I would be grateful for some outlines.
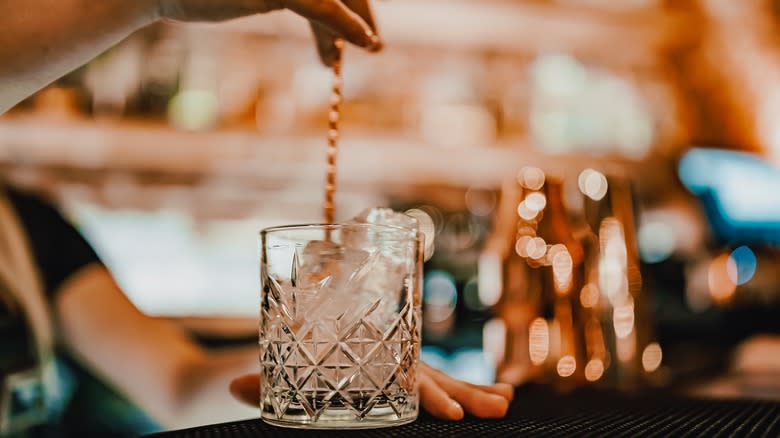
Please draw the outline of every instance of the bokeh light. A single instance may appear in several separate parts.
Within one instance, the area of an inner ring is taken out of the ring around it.
[[[604,198],[608,190],[608,183],[605,175],[593,169],[588,168],[581,172],[578,179],[578,185],[582,193],[595,201],[599,201]]]
[[[424,257],[426,261],[430,259],[435,251],[435,247],[436,227],[433,219],[426,211],[419,209],[411,209],[405,212],[408,215],[416,219],[420,230],[425,236],[425,244]]]
[[[457,305],[457,289],[454,281],[451,275],[442,271],[432,271],[426,275],[424,286],[424,295],[423,299],[425,307],[424,314],[426,320],[436,323],[444,321],[452,315]]]
[[[663,353],[662,355],[662,350],[659,344],[654,342],[647,345],[644,350],[641,358],[643,367],[645,371],[649,373],[654,371],[658,369],[662,361]]]
[[[757,260],[753,251],[748,246],[740,246],[733,251],[730,255],[730,258],[733,263],[727,263],[727,272],[731,281],[737,285],[743,285],[752,279],[756,271],[757,265]]]
[[[586,380],[590,382],[594,382],[598,380],[602,377],[604,370],[604,364],[602,360],[597,358],[589,360],[585,367],[584,373]]]
[[[463,251],[472,247],[478,240],[481,226],[477,219],[465,212],[460,212],[450,215],[445,222],[444,228],[439,235],[439,241],[437,242],[442,249],[453,252]]]
[[[589,283],[584,286],[581,290],[580,295],[580,302],[584,308],[592,308],[597,306],[599,301],[600,296],[600,292],[597,285]]]
[[[641,225],[638,232],[638,241],[640,256],[643,261],[647,263],[659,263],[669,258],[673,253],[676,247],[676,234],[674,229],[670,224],[663,222],[649,222]]]
[[[633,331],[630,335],[622,339],[616,339],[616,350],[617,356],[619,361],[625,363],[630,362],[634,359],[636,352],[636,335]]]
[[[531,242],[535,237],[525,235],[527,236],[522,236],[516,241],[515,250],[518,255],[522,257],[529,257],[528,251],[528,247]]]
[[[600,238],[600,242],[603,255],[607,258],[615,261],[621,266],[627,266],[627,250],[623,230],[622,223],[613,217],[603,219],[599,232]]]
[[[567,355],[560,358],[558,362],[556,367],[558,375],[562,377],[568,377],[574,374],[576,370],[576,361],[574,357],[570,355]]]
[[[447,372],[454,377],[470,383],[484,385],[493,383],[495,379],[495,368],[491,358],[482,350],[473,348],[463,348],[453,352]]]
[[[562,244],[556,244],[550,245],[547,250],[545,263],[548,265],[552,265],[555,258],[559,253],[568,251],[566,246]]]
[[[546,207],[547,200],[544,194],[540,192],[535,192],[528,194],[525,200],[526,205],[528,209],[534,210],[538,212],[542,210]]]
[[[570,55],[564,54],[547,54],[539,57],[532,65],[531,70],[532,76],[535,82],[543,93],[552,97],[573,97],[578,95],[580,91],[584,88],[587,82],[588,73],[586,69],[577,59]]]
[[[613,217],[603,219],[599,229],[600,246],[602,256],[599,261],[599,288],[609,299],[613,305],[621,303],[628,294],[627,261],[627,250],[621,223]]]
[[[603,258],[599,261],[599,285],[601,290],[613,304],[620,301],[628,295],[628,282],[624,266],[622,266],[616,261],[611,259]]]
[[[483,252],[478,259],[478,295],[480,300],[484,306],[489,307],[494,306],[500,300],[503,287],[502,276],[502,257],[492,252]]]
[[[483,348],[485,352],[492,361],[494,366],[502,362],[505,354],[506,338],[506,324],[501,318],[493,318],[485,323],[483,327]]]
[[[613,323],[616,337],[623,339],[627,338],[632,332],[634,328],[635,317],[633,300],[629,298],[626,303],[614,307],[613,312]]]
[[[465,283],[463,291],[463,302],[467,309],[474,311],[481,311],[485,309],[485,306],[482,302],[479,295],[479,280],[477,276],[473,276]]]
[[[533,208],[528,204],[527,200],[524,200],[518,204],[517,211],[518,216],[523,219],[527,221],[532,221],[537,217],[540,212],[540,210]]]
[[[528,167],[528,166],[521,169],[518,174],[518,182],[525,188],[532,190],[538,190],[542,188],[545,182],[545,174],[539,167]]]
[[[465,201],[467,209],[476,216],[484,217],[490,215],[495,209],[497,201],[497,197],[495,192],[491,190],[486,190],[474,188],[473,187],[468,189],[465,195]]]
[[[440,234],[443,229],[445,225],[445,219],[444,215],[438,207],[431,205],[422,205],[417,207],[417,209],[422,211],[428,215],[433,221],[436,235]]]
[[[549,328],[546,320],[542,318],[536,318],[531,322],[529,329],[529,356],[532,363],[536,365],[541,365],[547,358],[549,351],[550,340],[549,333]]]
[[[525,251],[528,256],[529,257],[535,260],[538,260],[545,256],[547,249],[547,245],[543,238],[539,237],[535,237],[530,239],[526,245]]]
[[[729,300],[734,294],[736,290],[736,284],[729,275],[729,271],[737,272],[737,267],[733,259],[727,254],[722,254],[710,262],[707,278],[707,282],[710,296],[716,302],[724,302]]]
[[[424,345],[421,349],[420,357],[426,364],[435,369],[446,370],[448,365],[448,355],[445,350],[435,346],[428,345]]]
[[[567,251],[564,246],[564,250],[559,252],[553,257],[552,264],[553,275],[557,293],[564,294],[568,292],[571,284],[573,267],[573,261],[568,249]]]
[[[168,108],[168,116],[170,121],[175,127],[185,130],[202,130],[210,127],[216,122],[218,107],[218,100],[215,93],[205,90],[185,90],[180,92],[170,100]]]

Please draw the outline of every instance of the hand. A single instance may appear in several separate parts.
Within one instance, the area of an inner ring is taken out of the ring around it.
[[[483,418],[499,418],[505,416],[514,394],[513,386],[507,384],[481,385],[475,385],[455,379],[421,362],[418,368],[418,376],[422,406],[426,411],[439,418],[451,420],[461,420],[466,413]],[[251,374],[234,380],[230,386],[230,391],[238,400],[251,405],[260,406],[259,391],[260,378],[258,374]]]
[[[380,50],[382,43],[376,34],[368,0],[157,0],[159,4],[158,8],[160,17],[184,21],[219,21],[284,9],[288,9],[308,19],[315,34],[318,50],[323,61],[327,66],[332,63],[337,53],[334,43],[335,38],[340,37],[358,46],[374,51]]]
[[[317,46],[318,52],[322,61],[325,65],[330,66],[339,57],[339,52],[336,47],[335,41],[341,35],[330,28],[316,21],[310,21],[311,26]],[[342,3],[355,13],[360,16],[369,27],[374,35],[378,34],[374,18],[368,0],[341,0]],[[366,48],[374,53],[381,50],[383,45],[380,39],[376,38],[374,44]]]

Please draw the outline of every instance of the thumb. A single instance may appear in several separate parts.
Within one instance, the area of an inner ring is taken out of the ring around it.
[[[260,378],[259,374],[250,374],[235,379],[231,382],[229,388],[232,395],[238,400],[249,405],[258,406],[260,405]]]

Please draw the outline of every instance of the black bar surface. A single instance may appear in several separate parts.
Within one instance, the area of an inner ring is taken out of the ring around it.
[[[541,385],[528,385],[517,389],[515,399],[506,418],[499,420],[483,420],[469,417],[459,422],[441,421],[424,414],[414,423],[392,428],[345,431],[300,430],[280,428],[268,425],[258,419],[155,434],[150,436],[162,438],[335,437],[341,438],[362,437],[384,438],[412,436],[427,437],[587,437],[665,437],[669,436],[714,437],[780,437],[780,402],[770,401],[692,399],[655,393],[651,395],[630,395],[588,388],[561,394]]]

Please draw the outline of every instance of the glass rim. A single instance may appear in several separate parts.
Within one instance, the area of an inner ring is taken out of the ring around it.
[[[364,223],[335,223],[331,224],[323,223],[305,223],[303,224],[297,224],[273,226],[264,228],[260,230],[259,235],[263,237],[274,233],[288,231],[323,230],[334,230],[343,229],[347,227],[370,229],[372,228],[406,232],[408,234],[399,240],[408,239],[416,240],[420,238],[421,231],[395,225]]]

